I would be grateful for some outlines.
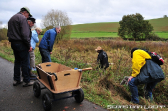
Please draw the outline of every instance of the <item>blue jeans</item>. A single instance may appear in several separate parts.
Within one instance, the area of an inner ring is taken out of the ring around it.
[[[14,55],[15,59],[14,64],[14,79],[15,81],[19,81],[21,80],[20,71],[20,70],[22,66],[22,71],[23,81],[27,83],[30,82],[30,74],[29,76],[30,72],[30,66],[29,57],[29,53],[28,49],[29,50],[24,43],[21,43],[11,42],[11,47],[13,50]]]
[[[134,103],[138,104],[139,103],[138,92],[138,87],[136,87],[140,84],[136,85],[135,84],[134,82],[135,78],[132,78],[130,82],[129,80],[128,86],[129,85],[132,96],[131,94],[131,101]],[[153,99],[152,95],[152,91],[155,87],[158,82],[156,81],[154,82],[152,82],[145,84],[145,89],[147,92],[146,96],[145,94],[146,99],[151,98],[149,99]]]
[[[39,48],[41,56],[42,56],[42,63],[47,62],[51,62],[50,53],[48,50],[41,48]]]

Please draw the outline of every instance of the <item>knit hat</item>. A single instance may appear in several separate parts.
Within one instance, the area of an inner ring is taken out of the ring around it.
[[[33,22],[33,24],[37,22],[35,22],[36,19],[32,17],[30,17],[26,19],[29,20]]]

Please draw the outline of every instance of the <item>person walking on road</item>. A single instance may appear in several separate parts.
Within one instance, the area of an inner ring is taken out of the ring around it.
[[[28,7],[22,7],[18,13],[11,17],[9,21],[8,22],[8,30],[7,34],[9,42],[11,42],[11,47],[13,50],[14,55],[15,59],[14,64],[14,77],[13,86],[17,86],[17,85],[22,83],[20,72],[21,66],[22,68],[23,82],[23,87],[27,87],[28,86],[33,85],[33,83],[35,83],[30,81],[29,68],[29,51],[32,51],[32,48],[30,44],[30,29],[27,20],[27,18],[32,16]]]
[[[52,54],[52,51],[55,39],[56,39],[57,34],[61,32],[61,27],[59,26],[55,27],[57,28],[50,29],[46,31],[39,45],[40,55],[41,53],[42,59],[42,63],[47,62],[51,62],[50,54]]]

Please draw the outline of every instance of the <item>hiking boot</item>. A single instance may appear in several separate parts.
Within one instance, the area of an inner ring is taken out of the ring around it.
[[[14,79],[13,84],[13,86],[16,86],[22,83],[22,81],[15,81]]]
[[[147,100],[151,103],[153,102],[153,95],[150,97],[146,95],[145,98]]]
[[[145,99],[149,101],[151,104],[153,101],[153,95],[150,96],[152,97],[148,96],[148,91],[146,90],[144,91],[145,97]]]
[[[27,83],[24,82],[23,84],[23,87],[31,86],[35,83],[32,81],[31,81]]]

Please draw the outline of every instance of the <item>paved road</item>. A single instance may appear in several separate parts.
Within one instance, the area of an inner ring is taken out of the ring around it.
[[[26,87],[22,87],[22,83],[18,86],[13,86],[13,68],[14,64],[5,60],[0,57],[0,111],[44,111],[42,104],[42,96],[41,96],[38,98],[35,97],[33,93],[33,88],[32,86]],[[52,110],[50,111],[106,111],[108,110],[104,109],[99,106],[92,103],[86,100],[79,104],[77,103],[76,102],[74,98],[67,98],[69,99],[64,99],[57,101],[52,102]],[[46,92],[47,92],[51,93],[47,90],[42,90],[42,95]],[[67,95],[68,94],[63,94],[61,95],[56,95],[56,99],[57,98],[61,96]]]

